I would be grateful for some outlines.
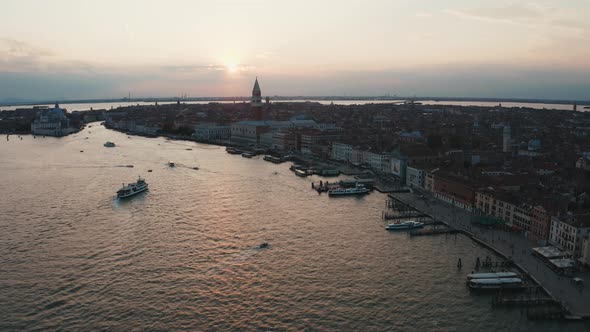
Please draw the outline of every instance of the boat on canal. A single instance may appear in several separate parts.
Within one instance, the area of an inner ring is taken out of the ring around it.
[[[424,223],[419,222],[409,220],[411,221],[402,221],[388,224],[385,228],[387,230],[393,230],[391,231],[400,230],[408,230],[412,229],[421,228],[424,226]]]
[[[143,178],[139,177],[137,181],[135,183],[123,184],[122,188],[117,191],[117,197],[121,199],[129,197],[137,194],[147,190],[148,189],[148,185]]]

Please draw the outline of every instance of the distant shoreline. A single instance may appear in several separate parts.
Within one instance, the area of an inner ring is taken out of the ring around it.
[[[386,101],[397,102],[412,101],[419,102],[430,101],[439,103],[442,102],[482,102],[515,103],[548,104],[571,105],[576,104],[581,107],[590,107],[590,100],[537,99],[515,98],[489,98],[447,97],[436,97],[428,96],[424,97],[408,96],[300,96],[268,96],[272,101],[277,102],[328,101],[363,101],[369,103],[373,101],[388,102]],[[238,96],[234,97],[205,97],[185,98],[165,97],[143,98],[130,99],[126,98],[120,99],[92,99],[70,100],[36,100],[6,101],[0,102],[0,107],[21,106],[31,106],[49,104],[81,104],[104,103],[148,103],[163,102],[167,103],[180,101],[181,102],[248,102],[251,97]]]

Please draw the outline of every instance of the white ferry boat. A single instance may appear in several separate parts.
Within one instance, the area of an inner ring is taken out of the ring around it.
[[[354,195],[363,195],[369,193],[370,190],[362,185],[358,184],[353,188],[343,188],[333,189],[328,191],[329,196]]]
[[[105,145],[103,146],[108,147],[114,147],[116,146],[115,143],[109,141],[103,144]]]
[[[519,276],[517,273],[513,272],[493,272],[489,273],[474,273],[467,275],[467,279],[469,280],[476,279],[486,279],[507,278],[515,278]]]
[[[136,183],[132,183],[125,185],[124,183],[121,189],[117,191],[117,197],[120,198],[124,198],[129,197],[144,191],[148,189],[148,185],[143,178],[139,177]]]
[[[488,290],[507,289],[511,289],[515,290],[524,288],[524,284],[522,279],[518,278],[490,278],[486,279],[472,279],[467,282],[468,286],[472,289],[477,290]]]
[[[392,223],[388,224],[385,228],[387,229],[385,230],[406,230],[418,228],[422,228],[425,224],[420,222],[414,221],[400,221],[402,222]]]

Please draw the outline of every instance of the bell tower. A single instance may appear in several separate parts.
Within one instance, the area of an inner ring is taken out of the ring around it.
[[[261,94],[261,90],[258,82],[257,77],[256,78],[252,92],[251,103],[251,107],[252,113],[254,120],[260,121],[263,120],[263,107]]]

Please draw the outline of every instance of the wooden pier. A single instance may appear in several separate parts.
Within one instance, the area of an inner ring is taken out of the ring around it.
[[[526,307],[535,306],[560,306],[560,303],[551,297],[540,287],[536,285],[530,285],[525,288],[525,293],[518,293],[516,294],[511,292],[507,293],[500,291],[498,291],[492,301],[492,306],[528,306]]]
[[[410,237],[411,236],[422,236],[430,235],[451,234],[455,234],[459,232],[455,229],[449,228],[444,227],[446,228],[433,228],[423,229],[413,230],[409,232]]]
[[[565,318],[565,312],[563,308],[559,305],[550,305],[549,307],[545,306],[528,308],[526,313],[529,320],[556,320]]]
[[[387,220],[395,220],[414,219],[430,219],[430,216],[426,214],[420,213],[399,213],[383,212],[382,215],[382,219]]]
[[[559,304],[555,300],[549,297],[535,298],[530,298],[526,297],[520,298],[514,298],[503,297],[499,298],[494,298],[493,303],[494,306],[534,306],[550,304]]]

